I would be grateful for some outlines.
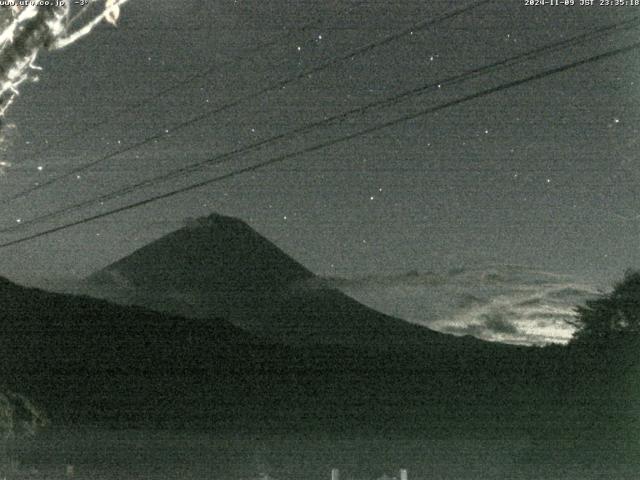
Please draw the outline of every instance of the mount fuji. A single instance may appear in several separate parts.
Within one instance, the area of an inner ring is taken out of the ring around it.
[[[87,293],[120,303],[143,306],[151,309],[193,318],[223,318],[241,328],[264,338],[287,344],[334,344],[382,347],[455,343],[461,345],[473,341],[439,333],[375,311],[361,304],[334,288],[310,288],[317,276],[239,219],[214,214],[198,220],[151,243],[92,275],[86,281],[85,288]]]

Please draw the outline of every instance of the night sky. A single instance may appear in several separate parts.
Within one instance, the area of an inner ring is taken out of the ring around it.
[[[584,284],[606,286],[627,268],[640,265],[640,166],[637,158],[640,111],[638,50],[480,98],[184,194],[5,249],[0,262],[2,274],[25,283],[44,278],[85,276],[185,223],[186,219],[216,212],[241,218],[304,265],[322,276],[342,278],[397,278],[409,271],[426,272],[516,264],[567,275]],[[525,6],[523,1],[497,0],[319,71],[174,132],[175,125],[286,78],[291,78],[365,45],[473,2],[451,1],[207,1],[131,0],[123,9],[117,28],[104,24],[82,43],[39,57],[40,81],[23,87],[6,120],[16,126],[9,130],[4,159],[12,164],[0,178],[1,226],[9,227],[39,215],[351,109],[553,42],[640,15],[640,6]],[[3,236],[6,241],[274,157],[548,69],[638,41],[638,29],[631,29],[539,57],[467,82],[428,91],[388,108],[378,108],[340,123],[308,132],[157,186]],[[5,198],[146,138],[167,131],[159,140],[100,163],[94,167],[7,203]],[[179,87],[146,103],[150,97],[178,83]],[[182,81],[209,69],[210,73],[190,82]]]

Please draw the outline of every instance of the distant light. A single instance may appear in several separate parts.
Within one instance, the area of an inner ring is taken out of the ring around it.
[[[38,166],[37,169],[38,171],[42,171],[43,170],[43,166]]]

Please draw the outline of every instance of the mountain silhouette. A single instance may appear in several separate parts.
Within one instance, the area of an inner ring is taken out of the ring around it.
[[[335,289],[321,287],[315,275],[239,219],[215,214],[198,220],[147,245],[89,277],[87,283],[90,294],[105,297],[122,304],[135,304],[162,311],[197,318],[221,317],[246,330],[278,342],[297,344],[317,343],[384,346],[451,342],[454,338],[374,311]]]
[[[228,392],[241,391],[247,375],[279,353],[275,346],[266,346],[247,333],[221,319],[185,319],[136,307],[125,307],[92,298],[53,293],[33,288],[25,288],[0,277],[0,378],[3,385],[13,391],[22,393],[44,407],[45,412],[65,421],[94,419],[120,421],[183,417],[199,403],[195,399],[206,396],[212,409],[225,408],[223,398]],[[213,377],[220,386],[218,390],[211,388]],[[212,419],[224,413],[208,412]]]

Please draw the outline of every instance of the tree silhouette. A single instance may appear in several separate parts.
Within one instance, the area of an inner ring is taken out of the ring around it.
[[[616,284],[611,292],[596,299],[587,300],[584,305],[576,308],[577,316],[576,320],[569,322],[577,328],[570,343],[606,346],[621,344],[636,343],[640,338],[640,271],[629,270],[625,274],[623,280]]]

